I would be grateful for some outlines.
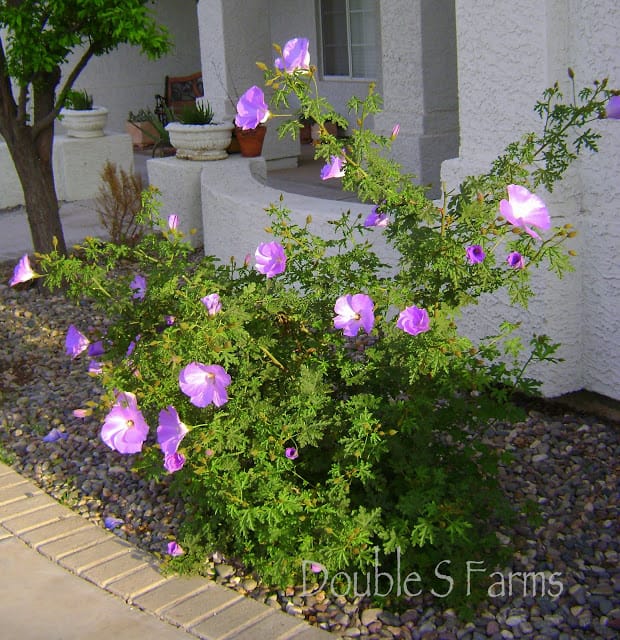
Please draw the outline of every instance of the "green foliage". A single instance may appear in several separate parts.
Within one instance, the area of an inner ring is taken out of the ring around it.
[[[566,226],[551,230],[543,242],[518,232],[496,214],[508,182],[528,183],[534,158],[541,184],[557,179],[572,157],[560,140],[570,129],[587,124],[571,114],[548,118],[542,138],[529,136],[510,148],[486,175],[465,180],[460,192],[436,206],[388,156],[391,140],[365,128],[366,119],[382,106],[372,86],[367,97],[350,101],[356,125],[346,143],[323,129],[317,157],[346,154],[345,185],[390,215],[386,236],[400,257],[397,265],[384,265],[373,249],[368,231],[359,218],[346,213],[332,223],[333,233],[327,239],[314,232],[311,220],[296,225],[281,202],[270,207],[270,233],[283,246],[287,259],[285,273],[268,279],[246,264],[218,264],[211,256],[197,260],[179,233],[158,221],[156,195],[152,190],[145,194],[140,222],[164,230],[146,235],[132,248],[89,239],[78,256],[40,255],[39,266],[49,287],[63,286],[77,300],[86,293],[109,317],[102,383],[107,391],[103,411],[114,402],[117,389],[134,393],[147,422],[154,428],[161,410],[173,404],[189,430],[179,449],[188,460],[174,478],[174,487],[185,499],[187,517],[179,536],[188,553],[180,562],[185,569],[215,547],[237,556],[269,582],[280,586],[299,581],[303,560],[319,561],[329,572],[369,570],[378,547],[386,569],[398,548],[403,566],[413,566],[428,578],[442,558],[492,561],[500,557],[495,530],[510,514],[497,483],[498,453],[484,444],[482,436],[489,421],[515,418],[519,413],[509,402],[514,391],[536,392],[537,383],[524,375],[531,361],[555,362],[556,347],[544,336],[533,337],[528,355],[514,323],[503,322],[496,333],[475,344],[456,330],[461,313],[479,313],[485,296],[506,290],[514,302],[525,304],[532,293],[529,282],[532,269],[543,265],[561,275],[569,265],[564,244],[573,232]],[[272,106],[286,106],[294,95],[304,116],[321,123],[339,118],[325,100],[314,93],[314,73],[267,71],[267,84],[274,89]],[[222,365],[232,379],[224,406],[195,407],[179,388],[179,372],[190,362]],[[333,327],[334,303],[339,296],[359,291],[373,298],[375,325],[371,333],[349,338]],[[431,330],[413,336],[396,327],[397,311],[413,304],[428,309]],[[139,466],[151,476],[163,473],[158,446],[149,445]],[[483,263],[467,264],[464,247],[479,243],[487,253]],[[147,278],[145,299],[134,299],[129,284],[137,273]],[[504,262],[507,251],[518,251],[528,260],[524,269],[512,269]],[[210,316],[200,298],[217,292],[222,310]],[[281,133],[296,133],[298,122],[285,122]],[[595,90],[588,97],[598,103],[605,94]],[[284,453],[292,446],[300,455],[292,459]],[[531,145],[535,140],[547,147],[541,152]]]
[[[137,112],[129,111],[127,120],[132,123],[147,122],[151,122],[153,118],[157,117],[151,109],[139,109]]]
[[[79,110],[91,110],[93,107],[93,99],[91,95],[90,96],[84,88],[82,91],[72,90],[67,92],[65,100],[65,107],[70,109]]]
[[[50,72],[67,61],[70,53],[80,46],[85,45],[93,50],[94,55],[102,55],[111,51],[123,42],[140,47],[144,53],[153,58],[161,57],[170,47],[168,32],[154,21],[148,0],[26,0],[22,2],[0,2],[0,27],[5,29],[7,64],[8,75],[22,84],[28,83],[41,72]]]
[[[188,105],[184,106],[178,121],[185,124],[208,124],[212,123],[214,115],[213,110],[208,102],[204,102],[204,103]]]

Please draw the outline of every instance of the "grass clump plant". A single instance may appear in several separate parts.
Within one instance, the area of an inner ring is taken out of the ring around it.
[[[99,189],[99,194],[95,201],[95,207],[100,217],[101,222],[109,234],[112,243],[117,244],[133,245],[138,241],[142,233],[138,217],[141,207],[141,202],[143,187],[142,179],[140,175],[125,171],[122,167],[118,168],[114,162],[106,161],[102,173],[102,183]]]

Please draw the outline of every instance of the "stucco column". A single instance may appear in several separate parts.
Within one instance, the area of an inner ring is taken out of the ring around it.
[[[392,2],[384,2],[380,3],[382,75],[378,89],[381,93],[384,101],[384,110],[375,117],[375,128],[380,134],[389,135],[396,124],[400,124],[400,133],[393,146],[393,157],[411,172],[420,173],[420,156],[419,141],[423,133],[424,96],[422,89],[423,83],[421,15],[421,0],[397,0]]]
[[[532,108],[545,89],[559,79],[566,86],[568,27],[567,3],[554,0],[456,0],[460,142],[459,158],[442,163],[442,178],[450,189],[455,188],[463,177],[488,170],[491,162],[507,145],[529,131],[540,131],[542,123]],[[553,341],[562,343],[560,356],[566,360],[562,363],[531,368],[530,375],[544,380],[543,392],[550,396],[582,388],[586,383],[583,365],[582,304],[581,262],[576,262],[576,271],[567,275],[563,281],[541,270],[533,274],[532,283],[536,296],[527,311],[511,307],[505,295],[483,296],[474,312],[466,313],[458,325],[475,339],[492,333],[502,319],[522,322],[521,334],[526,345],[532,334],[549,334]],[[551,195],[539,190],[549,209],[554,226],[576,220],[580,209],[581,187],[578,171],[571,171],[561,186]],[[576,238],[570,246],[579,251],[582,238]]]
[[[255,64],[258,60],[271,65],[273,58],[269,5],[268,0],[198,0],[198,18],[202,69],[205,91],[205,95],[217,113],[233,118],[237,99],[253,84],[263,87],[263,75]],[[264,144],[263,155],[267,160],[285,166],[295,164],[299,153],[299,144],[289,139],[279,140],[276,133],[277,125],[274,120],[268,123],[268,133]]]

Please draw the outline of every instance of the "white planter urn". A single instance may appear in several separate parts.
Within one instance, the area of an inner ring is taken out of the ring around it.
[[[107,123],[108,113],[108,109],[100,106],[93,106],[92,109],[82,110],[78,110],[66,108],[61,109],[60,114],[61,117],[60,122],[67,132],[67,136],[78,138],[92,138],[104,136],[104,129]]]
[[[204,124],[184,124],[177,122],[172,122],[166,125],[172,146],[177,149],[176,157],[180,159],[202,161],[227,159],[227,149],[231,141],[234,126],[232,122]]]

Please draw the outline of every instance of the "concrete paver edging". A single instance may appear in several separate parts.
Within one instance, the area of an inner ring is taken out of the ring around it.
[[[239,594],[206,578],[169,576],[162,575],[156,559],[62,506],[35,485],[4,464],[0,463],[0,594],[6,592],[4,604],[0,604],[0,620],[13,614],[10,601],[11,594],[16,585],[5,582],[17,576],[27,582],[36,578],[40,573],[30,569],[30,563],[52,562],[60,572],[70,571],[63,579],[70,578],[72,588],[85,591],[95,585],[101,589],[101,597],[117,598],[147,614],[125,623],[131,626],[130,635],[114,632],[115,640],[148,637],[152,640],[169,640],[189,634],[203,640],[332,640],[335,635],[309,625],[304,621]],[[90,640],[110,636],[112,620],[102,629],[85,626],[94,621],[81,619],[89,614],[77,602],[72,609],[59,613],[65,616],[67,628],[88,628]],[[33,629],[21,629],[19,637],[23,640],[40,638]],[[8,564],[16,555],[24,559],[18,572]],[[63,628],[62,639],[84,637],[66,634]],[[41,608],[42,603],[32,603],[33,613]]]

